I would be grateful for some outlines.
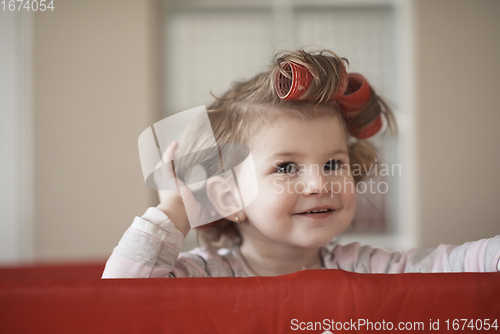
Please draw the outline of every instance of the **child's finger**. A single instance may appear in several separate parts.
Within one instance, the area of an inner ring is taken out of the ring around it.
[[[172,167],[172,162],[175,156],[175,152],[178,147],[178,141],[173,141],[167,148],[164,153],[162,157],[161,166],[156,167],[161,169],[160,173],[163,184],[167,184],[171,185],[168,188],[172,190],[158,190],[160,200],[166,197],[168,193],[174,192],[175,194],[179,195],[179,188],[175,171]]]
[[[167,148],[164,154],[163,155],[163,162],[166,163],[170,162],[170,161],[174,160],[175,152],[178,147],[178,145],[177,141],[173,141]]]
[[[178,143],[177,141],[173,141],[169,146],[166,151],[164,156],[164,160],[163,160],[165,164],[169,164],[171,167],[172,165],[171,161],[173,161],[175,157],[175,151],[176,151],[178,147]],[[177,177],[175,171],[176,170],[172,168],[172,174],[176,182],[177,190],[179,187],[177,183]]]
[[[182,198],[186,208],[186,210],[190,210],[195,213],[196,217],[201,209],[201,205],[197,202],[189,188],[186,185],[181,179],[177,179],[177,183],[179,187],[183,187]]]
[[[184,189],[188,190],[185,192],[185,196],[184,196],[186,201],[191,202],[196,202],[194,197],[192,193],[186,185],[182,180],[178,179],[177,182],[178,187],[184,187]]]
[[[178,147],[178,143],[175,141],[170,144],[162,155],[162,157],[160,161],[156,164],[155,169],[157,169],[161,167],[164,164],[170,163],[173,159],[174,161],[175,153],[175,152]]]

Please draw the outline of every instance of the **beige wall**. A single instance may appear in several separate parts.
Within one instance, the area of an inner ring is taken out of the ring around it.
[[[419,165],[422,241],[424,246],[434,246],[440,243],[458,243],[489,237],[500,234],[499,202],[500,196],[500,179],[498,169],[500,165],[500,40],[498,36],[500,29],[500,0],[420,0],[416,2],[417,44],[417,114],[419,125]]]
[[[38,12],[35,17],[34,30],[35,194],[35,258],[39,260],[85,258],[106,259],[135,216],[142,215],[145,209],[157,200],[155,192],[144,186],[137,148],[137,140],[140,133],[159,118],[159,81],[162,72],[158,66],[157,17],[159,13],[154,2],[145,0],[113,1],[86,0],[82,1],[58,1],[54,12]]]
[[[35,251],[37,259],[107,258],[134,217],[142,214],[147,207],[156,204],[156,193],[144,186],[137,148],[137,138],[145,128],[160,119],[161,101],[161,27],[159,6],[154,0],[105,1],[59,1],[55,12],[36,13],[34,39],[35,186]],[[424,246],[434,246],[440,243],[459,243],[500,234],[500,224],[497,218],[497,200],[500,196],[500,181],[496,168],[500,159],[500,120],[498,88],[500,84],[500,45],[498,41],[500,2],[496,0],[417,0],[415,4],[417,83],[418,163],[420,192],[421,240]]]

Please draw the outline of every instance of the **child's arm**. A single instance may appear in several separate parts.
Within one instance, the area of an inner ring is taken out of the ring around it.
[[[333,250],[331,256],[332,262],[341,269],[364,273],[399,273],[420,272],[424,273],[437,272],[491,272],[500,271],[500,235],[493,238],[470,242],[459,246],[449,245],[440,245],[434,249],[413,249],[404,253],[395,252],[390,253],[381,249],[364,246],[354,243],[344,246],[336,246]]]
[[[231,266],[218,255],[216,251],[200,254],[200,250],[178,254],[184,240],[184,236],[174,225],[165,213],[154,207],[150,207],[142,217],[136,217],[114,250],[107,262],[102,278],[142,278],[165,277],[221,277],[234,276]]]
[[[160,203],[156,208],[150,207],[143,216],[135,218],[130,228],[128,228],[107,262],[102,278],[192,277],[219,276],[230,276],[231,271],[217,253],[212,251],[205,254],[185,253],[178,254],[182,244],[191,227],[186,212],[187,208],[194,213],[202,209],[190,192],[184,194],[184,198],[180,195],[179,186],[186,186],[181,180],[176,178],[170,163],[173,159],[178,143],[174,142],[167,148],[164,158],[165,164],[159,170],[164,181],[170,181],[171,185],[175,183],[175,189],[159,191]],[[203,256],[212,260],[209,266]]]
[[[102,278],[137,278],[160,277],[168,277],[174,269],[174,265],[177,258],[185,236],[179,231],[175,227],[169,218],[159,210],[150,207],[142,217],[135,217],[133,223],[126,231],[111,255],[107,262]]]

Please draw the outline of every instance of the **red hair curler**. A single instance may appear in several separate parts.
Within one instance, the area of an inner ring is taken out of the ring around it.
[[[371,96],[371,92],[370,87],[367,80],[361,74],[357,73],[349,73],[348,77],[348,81],[347,88],[344,93],[337,101],[340,107],[345,114],[350,116],[355,115],[358,111],[362,109],[363,105],[367,103]]]
[[[335,100],[338,104],[346,119],[357,114],[371,98],[371,91],[370,86],[365,77],[358,73],[351,73],[347,74],[345,67],[343,66],[338,90],[329,100]],[[300,99],[310,86],[312,82],[312,75],[304,66],[288,61],[280,63],[285,71],[290,74],[291,78],[288,78],[278,71],[275,80],[275,89],[279,98],[285,100],[298,100],[307,101]],[[374,121],[359,131],[357,128],[350,128],[349,132],[358,139],[366,139],[373,136],[379,132],[383,126],[381,114]]]
[[[382,114],[380,114],[375,120],[358,132],[357,128],[351,128],[350,127],[349,132],[353,134],[357,134],[354,136],[359,139],[366,139],[371,137],[377,134],[382,128],[383,127]]]
[[[301,100],[301,98],[310,86],[312,82],[312,74],[303,66],[293,62],[285,61],[281,63],[283,68],[292,78],[288,78],[279,71],[276,74],[275,85],[276,91],[280,99],[287,100]],[[345,67],[341,65],[341,70],[339,88],[335,94],[328,100],[335,100],[342,96],[347,87],[348,83],[347,73]]]
[[[301,65],[297,64],[293,62],[282,62],[281,64],[286,73],[291,74],[291,78],[289,78],[284,75],[279,71],[276,74],[276,78],[275,83],[276,91],[280,99],[287,100],[299,100],[309,87],[312,81],[312,75],[306,68]]]

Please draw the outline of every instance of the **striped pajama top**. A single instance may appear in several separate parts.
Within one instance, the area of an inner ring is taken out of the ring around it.
[[[105,266],[102,278],[218,277],[247,277],[256,276],[246,264],[241,255],[238,247],[230,248],[199,247],[186,252],[179,252],[185,238],[164,212],[154,207],[149,207],[142,217],[136,217],[113,251]],[[418,272],[422,273],[439,272],[485,272],[500,271],[500,235],[492,238],[466,243],[460,246],[448,245],[441,245],[433,249],[416,248],[404,253],[387,251],[366,245],[362,247],[358,242],[342,245],[332,243],[320,249],[325,269],[339,269],[360,273],[403,273]]]

